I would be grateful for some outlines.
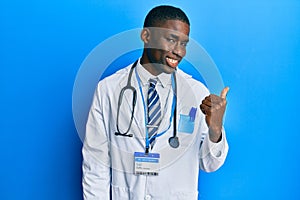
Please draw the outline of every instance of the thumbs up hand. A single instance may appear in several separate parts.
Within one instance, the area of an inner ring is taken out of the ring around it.
[[[226,98],[226,96],[229,90],[229,87],[225,87],[221,92],[220,96],[219,96],[212,94],[208,95],[210,96],[205,97],[200,106],[201,111],[203,112],[206,118],[206,122],[209,128],[209,136],[211,141],[214,142],[218,142],[221,140],[222,130],[223,118],[227,103]]]

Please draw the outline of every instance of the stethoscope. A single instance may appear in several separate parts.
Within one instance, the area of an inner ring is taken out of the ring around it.
[[[129,133],[132,123],[134,115],[135,108],[137,97],[137,93],[136,89],[132,86],[131,85],[131,80],[133,72],[133,71],[137,65],[138,59],[132,66],[130,70],[126,86],[122,88],[119,95],[117,111],[117,117],[116,124],[117,132],[115,132],[115,136],[133,137],[133,134]],[[119,116],[121,104],[122,104],[123,96],[126,90],[128,90],[132,91],[133,95],[132,102],[132,108],[130,120],[129,125],[126,131],[122,133],[119,129]],[[175,95],[173,95],[172,108],[172,114],[170,118],[170,124],[168,128],[164,131],[161,133],[156,135],[156,137],[158,137],[162,135],[169,129],[171,124],[172,116],[174,116],[173,123],[173,136],[170,137],[168,141],[170,146],[173,148],[178,148],[179,146],[179,140],[177,136],[176,119],[176,109],[177,105],[176,100],[177,89],[177,85],[175,73],[173,73],[172,76],[172,85],[173,89],[175,86]],[[148,153],[150,144],[150,142],[148,138],[148,133],[146,130],[146,153]],[[143,103],[144,103],[144,99],[141,88],[140,84],[140,80],[138,74],[136,73],[140,91],[143,99]],[[144,104],[144,108],[145,110],[145,106]]]

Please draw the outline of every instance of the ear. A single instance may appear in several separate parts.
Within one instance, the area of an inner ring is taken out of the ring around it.
[[[150,40],[150,36],[151,34],[149,29],[147,28],[143,28],[141,32],[141,40],[145,43],[143,44],[148,44]]]

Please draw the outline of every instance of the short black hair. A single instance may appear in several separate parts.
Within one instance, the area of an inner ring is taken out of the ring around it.
[[[179,20],[189,25],[190,25],[189,19],[188,18],[186,14],[179,8],[167,5],[162,5],[160,6],[155,7],[151,10],[150,10],[145,19],[144,24],[144,28],[147,27],[156,27],[160,25],[160,23],[161,23],[167,20]]]

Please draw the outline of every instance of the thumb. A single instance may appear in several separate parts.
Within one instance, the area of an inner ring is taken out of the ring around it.
[[[220,97],[224,99],[225,99],[227,94],[229,90],[229,87],[225,87],[222,91]]]

